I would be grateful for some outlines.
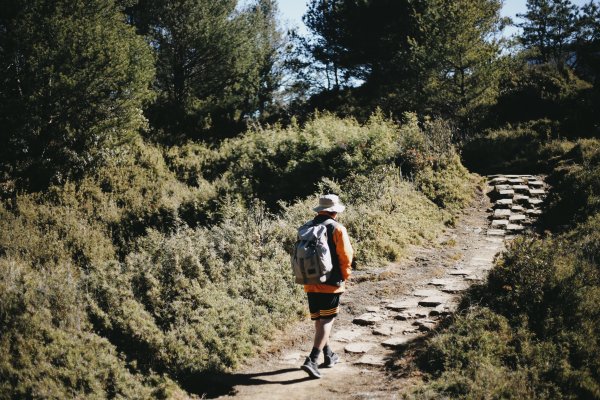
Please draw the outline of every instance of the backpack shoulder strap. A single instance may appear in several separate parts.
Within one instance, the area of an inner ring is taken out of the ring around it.
[[[330,225],[337,226],[339,223],[333,219],[328,219],[324,221],[320,224],[327,226]]]

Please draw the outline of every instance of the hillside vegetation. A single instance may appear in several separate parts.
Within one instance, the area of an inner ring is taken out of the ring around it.
[[[288,264],[296,227],[312,216],[316,193],[331,191],[338,192],[348,207],[342,218],[356,246],[359,270],[399,259],[410,245],[434,238],[462,206],[468,203],[477,182],[461,165],[449,140],[443,141],[444,124],[435,122],[420,127],[411,114],[400,127],[376,114],[364,125],[326,115],[316,117],[302,127],[256,129],[213,148],[194,143],[163,149],[139,140],[120,150],[110,163],[80,180],[50,187],[47,191],[9,195],[0,206],[0,354],[1,398],[53,397],[64,398],[81,396],[138,398],[168,397],[205,371],[224,370],[235,366],[276,330],[305,316],[302,288],[294,284]],[[436,131],[439,141],[430,140],[425,131]]]
[[[442,396],[461,398],[600,399],[600,267],[600,211],[598,204],[600,193],[600,140],[584,139],[563,146],[567,150],[558,156],[548,181],[553,187],[542,225],[548,230],[544,235],[519,238],[499,258],[485,285],[473,289],[464,300],[463,309],[448,328],[430,340],[428,349],[421,357],[421,366],[428,374],[429,382],[414,393],[416,398],[438,398]]]

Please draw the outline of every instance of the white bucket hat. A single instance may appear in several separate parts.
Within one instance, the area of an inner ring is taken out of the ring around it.
[[[339,213],[345,211],[345,206],[341,202],[338,196],[333,194],[329,194],[319,197],[319,205],[312,209],[316,212],[325,211],[330,212],[334,212]]]

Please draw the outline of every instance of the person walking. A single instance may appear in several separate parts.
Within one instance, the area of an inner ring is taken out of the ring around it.
[[[339,356],[333,352],[329,344],[329,337],[331,333],[334,321],[338,314],[340,296],[345,290],[345,282],[350,278],[353,255],[353,251],[347,231],[343,225],[336,221],[338,214],[344,211],[345,207],[341,202],[338,196],[333,194],[327,194],[320,197],[318,206],[313,209],[317,214],[313,220],[315,224],[325,224],[327,231],[327,241],[330,251],[333,267],[331,275],[325,283],[303,285],[307,296],[311,320],[315,322],[315,333],[312,351],[305,361],[301,368],[314,378],[321,378],[318,362],[321,352],[324,354],[324,363],[320,366],[328,368],[333,367],[339,360]]]

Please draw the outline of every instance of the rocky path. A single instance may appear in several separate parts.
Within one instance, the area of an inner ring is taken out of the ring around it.
[[[322,369],[323,378],[317,380],[308,378],[299,368],[312,346],[312,324],[308,320],[281,334],[267,346],[259,356],[249,362],[239,373],[213,378],[213,391],[208,397],[231,397],[245,399],[389,399],[398,398],[418,377],[393,378],[386,372],[389,365],[398,364],[398,351],[411,342],[435,333],[436,327],[446,316],[455,311],[461,294],[472,282],[484,280],[493,263],[495,256],[504,249],[506,241],[529,226],[541,212],[546,188],[541,178],[528,175],[496,175],[489,177],[489,186],[471,208],[467,209],[453,229],[447,229],[436,245],[429,248],[417,247],[411,249],[412,258],[376,271],[357,271],[341,302],[342,313],[336,322],[330,343],[332,347],[342,358],[342,362],[330,369]]]

